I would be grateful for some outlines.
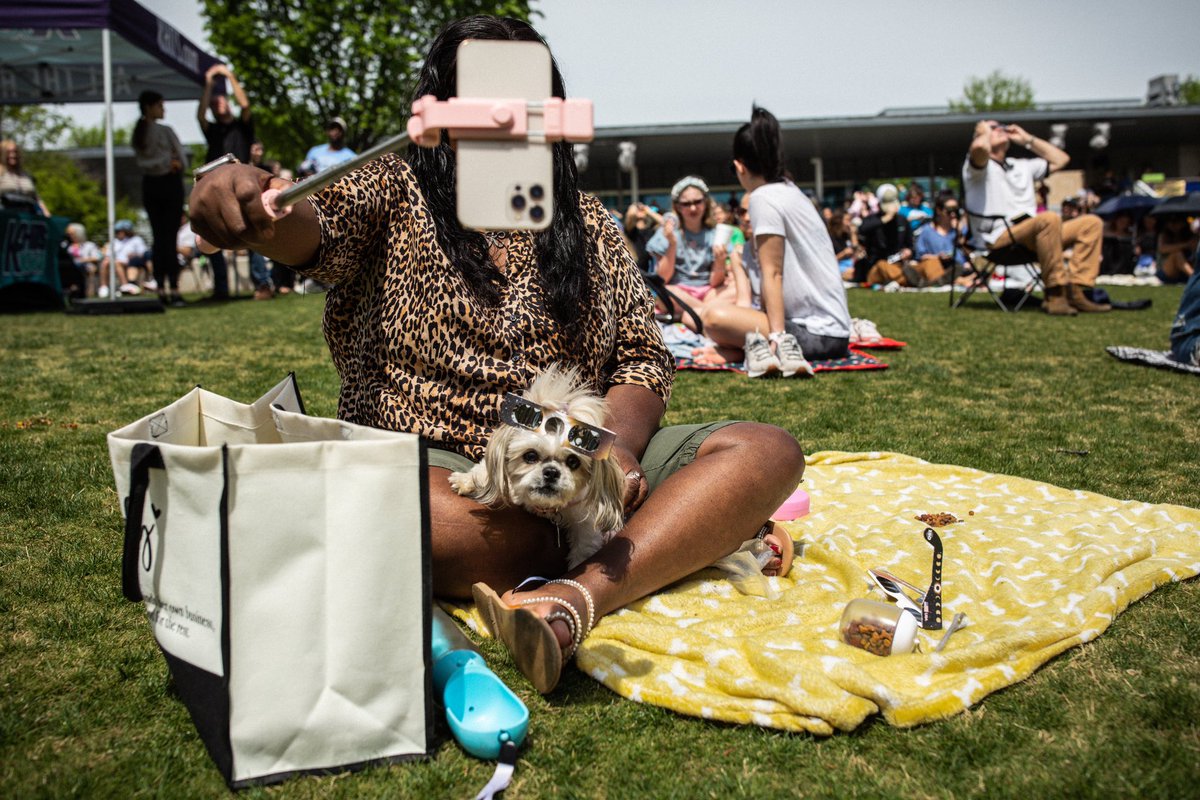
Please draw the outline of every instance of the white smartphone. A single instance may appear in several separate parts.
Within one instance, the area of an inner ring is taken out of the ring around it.
[[[462,139],[456,141],[456,200],[459,220],[466,227],[483,230],[544,229],[550,225],[553,215],[553,155],[551,143],[525,141],[494,141]],[[457,96],[462,97],[518,98],[540,102],[551,96],[552,78],[550,52],[541,42],[468,40],[459,45],[457,56]],[[530,116],[530,133],[541,133],[540,114]]]

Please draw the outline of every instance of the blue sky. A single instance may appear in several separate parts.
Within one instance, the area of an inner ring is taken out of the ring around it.
[[[1028,79],[1040,101],[1143,97],[1149,78],[1166,73],[1200,75],[1200,0],[1087,1],[1033,0],[921,2],[914,0],[851,0],[844,2],[797,0],[533,0],[544,16],[534,24],[546,37],[564,73],[570,94],[594,100],[598,126],[745,119],[754,101],[783,118],[874,114],[889,106],[943,105],[961,94],[965,79],[999,70]],[[198,0],[139,0],[198,44],[207,45]],[[167,119],[185,142],[200,140],[193,102],[168,104]],[[90,125],[100,123],[99,110],[79,107],[78,116]],[[115,110],[118,125],[137,119],[134,106]]]

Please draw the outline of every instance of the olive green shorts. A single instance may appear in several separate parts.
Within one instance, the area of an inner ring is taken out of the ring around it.
[[[710,423],[672,426],[659,429],[651,439],[641,460],[641,465],[651,491],[673,473],[693,461],[700,446],[710,434],[736,421],[730,420]],[[474,463],[464,456],[450,451],[438,449],[431,446],[428,450],[428,465],[458,472],[470,470]]]

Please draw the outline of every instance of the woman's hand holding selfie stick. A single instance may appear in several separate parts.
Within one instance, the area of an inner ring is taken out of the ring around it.
[[[270,222],[285,218],[298,202],[320,191],[350,172],[384,154],[398,150],[411,142],[431,149],[440,143],[442,129],[446,130],[451,139],[513,140],[587,142],[594,138],[593,108],[590,100],[551,97],[539,102],[521,100],[458,98],[440,101],[430,94],[414,102],[405,133],[388,138],[354,158],[295,184],[286,185],[279,179],[259,180],[262,210]],[[195,171],[197,181],[220,166],[238,162],[231,156],[226,156]],[[197,239],[200,251],[210,255],[220,248],[206,240],[203,231],[199,231]],[[246,192],[245,181],[230,186],[239,198]],[[250,222],[262,222],[259,214],[248,214]],[[272,232],[262,231],[264,240],[272,237]]]

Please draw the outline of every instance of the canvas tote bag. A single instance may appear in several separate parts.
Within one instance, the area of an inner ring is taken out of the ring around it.
[[[426,452],[419,437],[305,415],[292,375],[251,405],[243,405],[197,387],[176,402],[108,435],[110,457],[126,517],[122,588],[129,599],[141,601],[179,692],[210,754],[231,788],[278,781],[298,773],[321,773],[429,755],[432,743],[431,608]]]

